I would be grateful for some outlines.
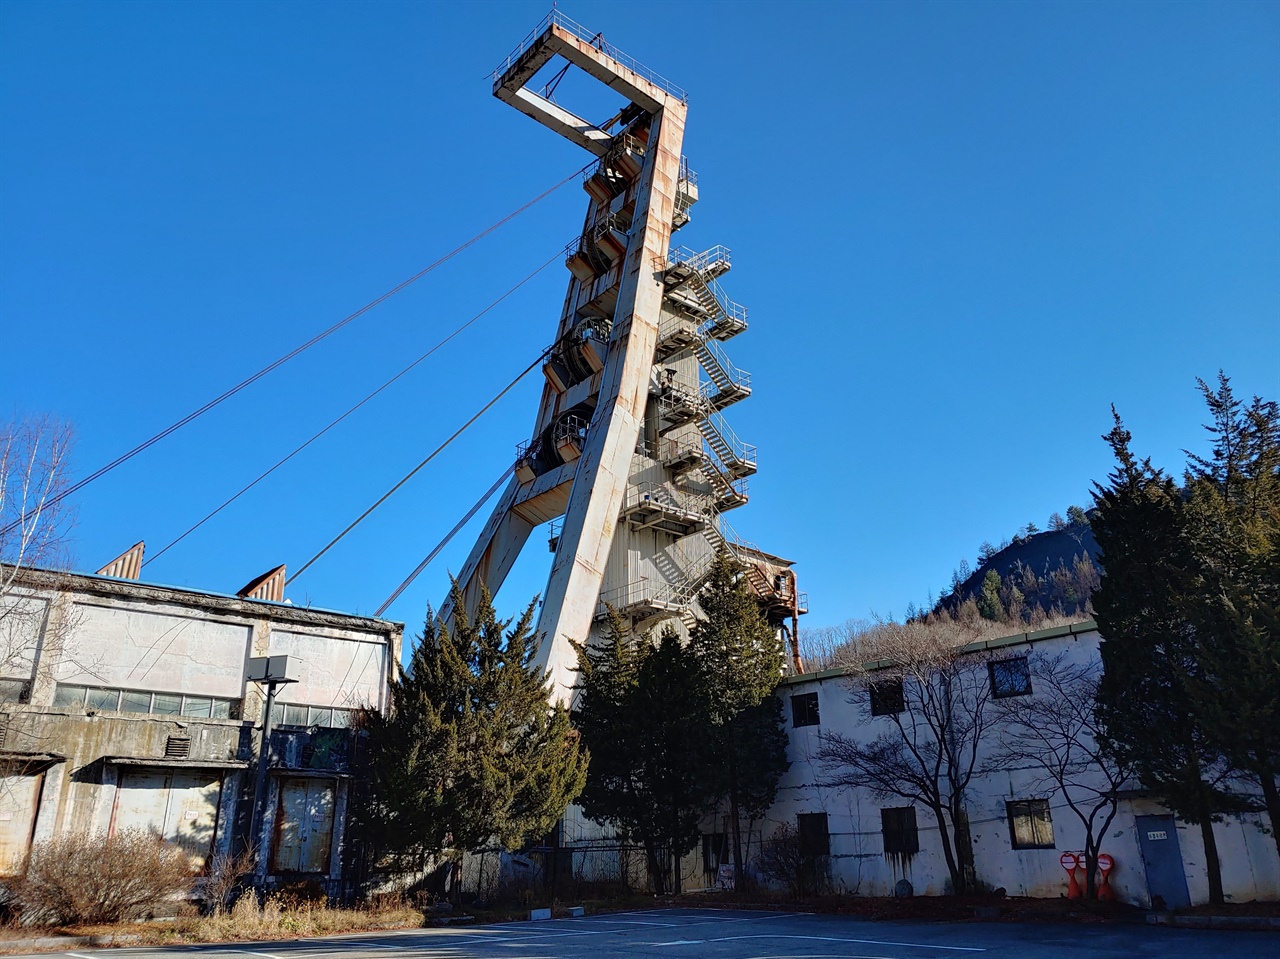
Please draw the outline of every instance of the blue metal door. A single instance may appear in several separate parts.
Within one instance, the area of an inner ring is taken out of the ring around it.
[[[1156,898],[1161,898],[1166,909],[1188,908],[1190,901],[1174,817],[1169,815],[1135,816],[1140,848],[1153,907],[1157,907]]]

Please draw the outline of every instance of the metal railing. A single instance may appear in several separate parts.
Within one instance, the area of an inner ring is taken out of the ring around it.
[[[687,157],[682,155],[681,157],[678,178],[678,183],[686,183],[696,188],[698,184],[698,174],[689,167]]]
[[[554,442],[558,445],[566,440],[575,439],[580,445],[584,443],[590,423],[586,418],[571,414],[556,424],[553,431]]]
[[[736,366],[729,358],[721,345],[711,337],[700,337],[702,345],[729,379],[732,385],[742,392],[749,392],[751,387],[751,374]],[[704,383],[703,388],[703,396],[708,396],[716,390],[708,392]]]
[[[661,437],[649,444],[639,443],[637,451],[665,463],[680,459],[698,459],[705,455],[703,449],[705,440],[698,434],[679,438],[671,437]]]
[[[698,252],[688,247],[682,246],[671,248],[668,253],[668,263],[674,265],[686,265],[695,270],[702,271],[706,269],[713,263],[721,261],[731,263],[731,250],[723,245],[716,245],[704,251]]]
[[[675,489],[665,484],[647,481],[628,487],[623,506],[624,513],[648,504],[665,508],[671,511],[697,516],[705,513],[711,506],[711,497],[705,494]]]
[[[554,8],[516,47],[506,60],[493,71],[494,84],[554,25],[560,27],[657,87],[684,102],[688,102],[687,93],[681,88],[624,53],[603,39],[602,34],[592,32]]]
[[[730,299],[719,283],[715,279],[703,277],[704,281],[731,324],[740,324],[745,328],[748,318],[748,312],[746,307]],[[709,320],[705,325],[706,330],[719,324],[713,320]]]
[[[714,413],[707,416],[706,421],[719,436],[729,450],[732,457],[737,461],[754,465],[757,463],[757,447],[753,444],[746,443],[739,438],[721,414]]]

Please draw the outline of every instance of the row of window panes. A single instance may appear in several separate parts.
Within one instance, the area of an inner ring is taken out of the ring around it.
[[[990,685],[993,698],[1004,698],[1032,694],[1032,687],[1027,656],[993,661],[988,663]],[[871,716],[894,715],[905,711],[905,698],[902,678],[896,678],[870,683],[868,687]],[[821,725],[817,692],[791,696],[792,726],[799,727]]]
[[[180,694],[60,684],[56,688],[53,703],[54,707],[82,707],[99,711],[159,715],[179,715],[191,718],[209,718],[228,719],[239,713],[239,700]]]
[[[1050,807],[1047,799],[1006,801],[1011,844],[1014,849],[1055,848],[1055,844]],[[919,852],[919,835],[914,806],[881,809],[883,843],[886,854],[914,854]]]
[[[350,726],[351,710],[327,707],[274,703],[272,707],[271,721],[273,726],[283,725],[288,726],[310,727],[315,726],[333,728],[346,728]]]

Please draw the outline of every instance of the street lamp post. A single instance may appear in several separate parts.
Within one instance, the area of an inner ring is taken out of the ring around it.
[[[270,762],[270,738],[272,723],[272,714],[277,688],[282,685],[298,681],[298,661],[286,655],[249,658],[248,662],[247,679],[265,686],[266,693],[257,760],[257,773],[250,833],[255,865],[255,885],[260,886],[266,881],[266,858],[263,852],[265,816],[266,786]]]

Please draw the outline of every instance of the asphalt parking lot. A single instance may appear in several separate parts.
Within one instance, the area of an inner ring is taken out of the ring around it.
[[[850,917],[732,910],[656,909],[558,920],[387,932],[318,939],[218,945],[78,951],[58,954],[78,959],[329,959],[619,959],[623,957],[657,957],[661,959],[994,959],[1072,959],[1085,956],[1112,959],[1203,959],[1208,955],[1230,955],[1232,959],[1276,959],[1280,954],[1280,934],[1176,929],[1135,925],[1083,925],[984,923],[872,922]]]

